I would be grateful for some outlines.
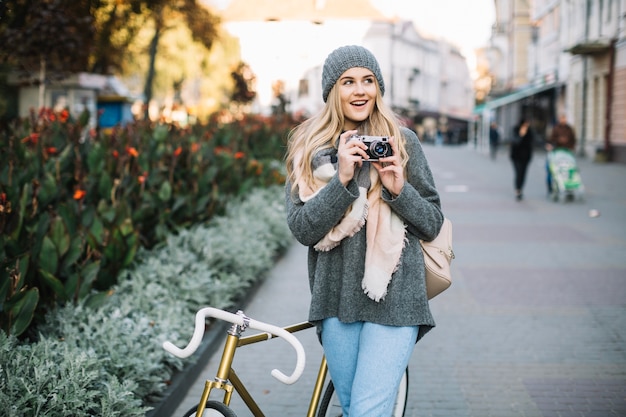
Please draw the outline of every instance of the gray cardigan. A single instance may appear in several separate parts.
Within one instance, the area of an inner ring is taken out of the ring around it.
[[[338,222],[358,196],[358,186],[353,179],[344,188],[337,175],[313,198],[304,203],[291,192],[291,184],[286,184],[286,204],[288,224],[295,238],[304,245],[309,246],[308,257],[308,271],[310,288],[312,297],[308,319],[318,325],[324,318],[335,317],[346,323],[364,321],[393,326],[420,326],[418,340],[435,325],[426,296],[424,262],[419,240],[433,240],[438,233],[443,222],[440,200],[432,175],[418,138],[413,131],[403,128],[402,132],[406,140],[406,147],[409,157],[406,182],[399,195],[394,198],[383,188],[382,198],[403,220],[407,229],[407,239],[398,269],[393,275],[385,298],[377,302],[369,298],[361,287],[365,261],[366,242],[365,227],[352,237],[346,238],[335,248],[327,252],[319,252],[312,247]]]

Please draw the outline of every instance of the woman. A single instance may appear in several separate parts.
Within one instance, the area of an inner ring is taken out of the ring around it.
[[[287,162],[286,208],[289,227],[298,241],[309,247],[308,264],[310,287],[312,295],[309,320],[316,323],[334,385],[346,417],[391,416],[397,388],[416,342],[435,325],[426,296],[424,262],[418,239],[431,240],[437,236],[443,222],[440,200],[431,172],[417,137],[411,130],[402,127],[382,98],[385,86],[377,60],[368,49],[358,46],[345,46],[335,50],[327,58],[322,71],[323,110],[301,124],[290,135]],[[352,135],[386,135],[393,155],[368,162],[367,145]]]
[[[527,170],[529,164],[532,156],[534,138],[531,130],[529,121],[523,118],[518,125],[514,127],[513,135],[513,139],[510,150],[510,156],[514,170],[514,183],[516,200],[521,201],[523,198],[523,189],[525,182]]]
[[[545,148],[549,156],[553,150],[560,148],[567,149],[573,153],[576,149],[576,136],[573,127],[568,124],[566,116],[563,114],[559,116],[559,122],[554,126],[546,143]],[[549,157],[546,157],[546,180],[548,196],[552,196],[552,176],[549,165]]]

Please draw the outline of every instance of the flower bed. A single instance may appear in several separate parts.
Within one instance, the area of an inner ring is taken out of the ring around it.
[[[244,297],[251,287],[266,275],[276,259],[290,244],[291,236],[285,222],[282,188],[277,186],[252,190],[243,197],[229,203],[225,214],[215,217],[205,226],[195,226],[168,236],[164,243],[152,249],[140,249],[135,259],[120,276],[118,282],[109,290],[106,303],[91,307],[82,302],[56,309],[46,317],[45,323],[38,327],[39,337],[37,343],[24,343],[0,331],[0,407],[7,417],[28,415],[33,416],[144,416],[148,410],[147,404],[158,402],[175,372],[182,370],[186,362],[174,357],[160,347],[165,339],[184,346],[194,330],[188,325],[198,309],[208,305],[227,309]]]
[[[67,111],[55,112],[47,108],[28,118],[15,121],[8,131],[0,130],[0,227],[0,329],[23,338],[37,339],[30,329],[43,319],[45,312],[67,303],[98,305],[106,301],[111,287],[117,283],[121,272],[131,265],[140,248],[155,248],[173,231],[210,220],[213,216],[223,214],[225,205],[234,196],[244,195],[254,188],[281,184],[284,180],[283,158],[286,135],[295,122],[288,117],[247,116],[235,120],[227,114],[217,115],[206,124],[181,127],[175,125],[138,122],[103,132],[88,129],[85,124],[89,117],[72,118]]]

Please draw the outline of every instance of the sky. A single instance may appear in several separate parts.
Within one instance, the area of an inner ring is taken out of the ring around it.
[[[413,21],[417,29],[422,33],[442,37],[459,46],[464,53],[470,53],[475,49],[487,45],[491,32],[491,28],[495,20],[495,11],[494,0],[370,0],[371,4],[387,15],[391,16],[395,15]]]
[[[249,24],[236,28],[231,25],[230,29],[240,37],[241,50],[246,62],[252,66],[257,79],[258,96],[261,103],[265,104],[272,100],[271,80],[281,79],[286,82],[289,88],[296,88],[303,73],[322,62],[331,46],[338,42],[358,42],[358,36],[363,36],[368,27],[365,22],[360,29],[353,24],[350,31],[341,33],[340,39],[332,33],[332,28],[339,22],[329,22],[330,29],[320,32],[317,25],[309,25],[302,29],[301,35],[285,39],[284,32],[274,33],[271,27],[260,28]],[[442,38],[460,48],[460,52],[465,56],[470,74],[474,74],[476,60],[474,50],[481,47],[487,46],[495,16],[494,0],[369,0],[371,5],[380,10],[383,15],[413,21],[416,29],[425,37]],[[219,10],[226,8],[231,0],[204,0]],[[313,44],[305,48],[297,48],[303,42],[302,37]],[[258,44],[264,45],[272,44],[277,46],[270,50]],[[253,8],[255,0],[247,0]],[[283,21],[283,26],[290,23]],[[299,0],[312,2],[316,0]]]
[[[494,0],[370,0],[371,4],[388,16],[396,16],[413,21],[417,29],[423,34],[438,37],[442,37],[459,47],[468,60],[473,60],[473,50],[487,45],[491,32],[491,27],[495,20],[495,11]],[[230,0],[210,0],[217,8],[225,8]]]

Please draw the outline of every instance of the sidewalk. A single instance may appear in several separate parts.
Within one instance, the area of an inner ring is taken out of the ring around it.
[[[626,166],[579,160],[587,197],[584,202],[554,203],[546,197],[543,153],[536,154],[529,171],[523,202],[514,201],[512,168],[504,148],[496,161],[465,147],[424,147],[441,194],[444,213],[453,221],[456,258],[453,263],[453,286],[430,303],[438,326],[417,344],[410,366],[410,388],[406,416],[475,417],[591,417],[626,416]],[[295,385],[283,386],[268,374],[274,367],[290,374],[296,360],[284,340],[273,340],[239,350],[234,366],[267,416],[304,417],[322,352],[313,330],[299,333],[308,355],[305,374]],[[305,248],[295,243],[288,253],[281,259],[244,312],[257,320],[283,325],[306,320],[309,300]],[[205,381],[215,373],[217,364],[211,359],[175,414],[179,417],[199,400]],[[239,417],[250,416],[235,393],[232,407]],[[590,209],[599,209],[600,217],[589,217]]]

